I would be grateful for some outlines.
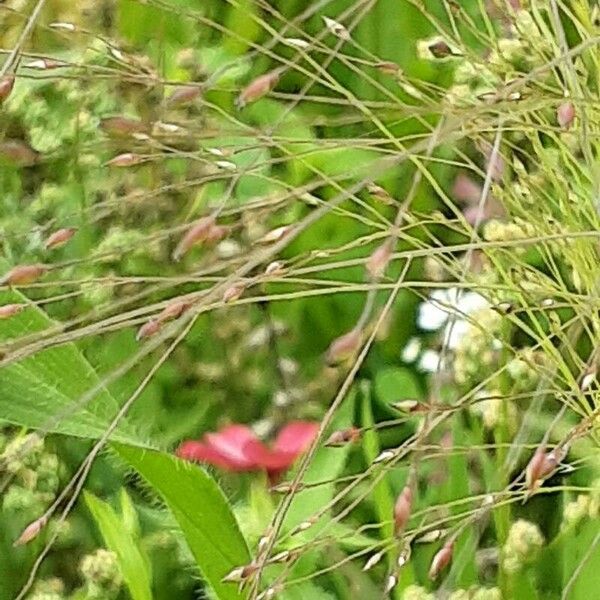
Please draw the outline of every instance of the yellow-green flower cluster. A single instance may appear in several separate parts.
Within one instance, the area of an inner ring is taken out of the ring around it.
[[[536,560],[544,543],[544,538],[537,525],[531,522],[519,518],[511,527],[505,544],[503,548],[502,565],[505,571],[511,573],[515,573],[519,571]]]
[[[122,584],[122,577],[117,560],[116,555],[112,552],[105,549],[98,549],[94,553],[86,555],[82,560],[80,564],[80,571],[85,583],[86,597],[92,600],[111,600],[117,597]]]

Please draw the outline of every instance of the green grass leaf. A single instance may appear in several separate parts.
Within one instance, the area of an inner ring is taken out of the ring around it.
[[[3,420],[19,425],[82,438],[99,438],[118,410],[118,403],[103,386],[90,401],[80,405],[77,404],[92,389],[99,385],[99,377],[74,343],[68,343],[48,348],[0,368],[0,414]],[[42,310],[31,304],[11,319],[0,320],[0,344],[57,326]],[[135,432],[133,427],[124,419],[113,434],[112,439],[134,445],[148,445]],[[17,290],[0,290],[0,305],[12,303],[29,303],[28,299]]]
[[[226,498],[214,480],[201,468],[164,453],[117,444],[115,447],[119,455],[137,471],[147,483],[155,489],[169,508],[179,525],[201,572],[220,600],[236,600],[244,597],[235,584],[222,582],[223,577],[236,567],[250,563],[250,558],[248,548]]]
[[[123,578],[133,600],[152,600],[151,583],[151,575],[148,562],[142,553],[138,544],[128,529],[123,526],[122,520],[111,506],[88,492],[84,492],[85,501],[96,522],[104,540],[108,548],[116,554],[118,562]]]

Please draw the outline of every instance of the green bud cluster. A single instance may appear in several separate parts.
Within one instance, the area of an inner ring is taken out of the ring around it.
[[[87,597],[94,600],[112,600],[118,596],[122,583],[122,577],[116,556],[113,552],[105,549],[99,549],[94,552],[85,556],[81,561],[79,569],[84,580]]]
[[[535,561],[544,543],[544,539],[537,525],[531,522],[519,518],[511,527],[505,544],[502,551],[502,565],[505,571],[511,573],[515,573],[521,570],[529,564]]]

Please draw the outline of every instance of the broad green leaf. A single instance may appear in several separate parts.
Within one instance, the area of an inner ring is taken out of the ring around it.
[[[225,496],[214,480],[200,467],[178,459],[168,454],[117,444],[115,447],[119,455],[141,475],[143,479],[155,489],[172,512],[183,533],[202,574],[220,600],[236,600],[244,597],[235,584],[222,582],[223,577],[236,567],[250,563],[250,558],[248,548]]]
[[[104,540],[108,548],[116,555],[123,578],[133,600],[152,600],[151,583],[151,576],[148,562],[143,555],[135,539],[123,524],[121,519],[110,505],[87,492],[84,492],[85,501],[96,522]]]
[[[417,399],[422,397],[422,392],[415,376],[409,369],[396,367],[383,369],[378,372],[375,379],[375,392],[379,400],[388,403],[404,399]]]
[[[103,386],[89,402],[80,403],[87,393],[99,385],[99,378],[73,342],[61,345],[49,348],[0,368],[0,414],[5,421],[35,429],[43,429],[53,432],[85,438],[99,438],[118,410],[118,403]],[[10,319],[0,320],[0,344],[11,340],[46,330],[57,325],[44,312],[29,302],[25,296],[16,290],[0,290],[0,305],[11,303],[26,303],[30,305]],[[124,419],[113,434],[112,439],[135,445],[146,445]]]

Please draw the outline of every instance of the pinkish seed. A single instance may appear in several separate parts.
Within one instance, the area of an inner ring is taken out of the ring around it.
[[[2,284],[12,286],[30,283],[36,280],[49,270],[44,265],[38,264],[32,265],[22,265],[16,266],[8,272],[0,282]]]
[[[432,560],[429,571],[429,578],[434,581],[445,567],[446,568],[451,562],[453,553],[453,542],[449,541],[436,553]]]
[[[360,348],[362,341],[362,331],[359,329],[354,329],[349,332],[339,337],[332,342],[326,354],[325,361],[328,366],[336,366],[340,364],[355,355]]]
[[[245,285],[240,283],[241,284],[236,284],[230,287],[224,292],[223,297],[223,302],[228,303],[232,302],[240,298],[244,291],[245,291],[246,287]]]
[[[62,228],[52,233],[46,240],[44,245],[46,249],[53,249],[65,245],[74,235],[78,229],[70,227],[72,228]]]
[[[37,536],[47,523],[48,518],[44,515],[35,521],[29,524],[23,531],[19,537],[15,541],[13,545],[18,546],[26,544]]]
[[[570,101],[566,101],[559,106],[556,113],[557,121],[559,125],[562,129],[567,130],[571,127],[575,119],[576,114],[576,110],[574,104]]]
[[[0,103],[2,103],[11,93],[13,89],[15,81],[14,75],[4,75],[0,80]]]
[[[191,303],[184,301],[175,301],[166,306],[160,314],[158,315],[157,320],[163,322],[167,320],[176,319],[178,318],[186,311],[191,307]]]
[[[269,244],[277,242],[284,238],[291,230],[293,228],[290,226],[280,226],[268,232],[257,241],[262,244]]]
[[[207,241],[210,235],[211,231],[215,225],[215,219],[211,216],[204,217],[195,222],[187,231],[176,248],[173,254],[173,260],[177,261],[185,254],[189,251],[192,246]]]
[[[412,489],[408,485],[403,488],[396,501],[394,508],[394,518],[395,530],[397,534],[401,533],[406,526],[410,517],[412,505]]]
[[[392,241],[389,239],[383,243],[371,254],[366,263],[366,269],[372,279],[380,279],[384,274],[391,257],[393,246]]]
[[[167,104],[171,106],[177,106],[186,104],[191,102],[200,96],[201,92],[200,86],[184,85],[175,88],[173,92],[167,100]]]
[[[355,427],[351,427],[343,430],[334,431],[325,443],[325,446],[331,447],[342,446],[348,443],[353,443],[359,440],[361,436],[361,430]]]
[[[278,82],[281,74],[281,70],[277,69],[266,74],[259,76],[247,85],[242,91],[238,97],[236,102],[237,108],[242,108],[248,104],[257,100],[266,94],[274,88]]]
[[[161,322],[155,319],[151,319],[141,326],[136,336],[136,341],[148,338],[156,334],[160,330],[161,326]]]
[[[105,163],[105,166],[124,168],[132,166],[139,164],[143,161],[143,157],[136,153],[130,152],[126,152],[118,155],[113,158]]]
[[[7,319],[21,312],[26,306],[26,304],[18,303],[14,303],[12,304],[8,304],[0,306],[0,319]]]
[[[109,135],[120,136],[126,136],[145,131],[146,127],[140,120],[121,116],[115,116],[111,117],[108,117],[101,119],[100,124],[101,128]]]

